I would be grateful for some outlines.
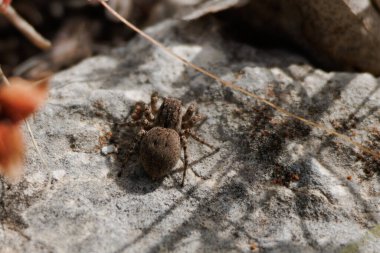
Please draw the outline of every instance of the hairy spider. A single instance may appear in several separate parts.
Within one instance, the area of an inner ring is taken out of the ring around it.
[[[127,121],[127,126],[140,127],[134,144],[128,153],[130,155],[138,149],[139,153],[139,159],[146,173],[154,180],[161,178],[167,175],[176,164],[180,157],[182,148],[184,152],[184,163],[183,176],[181,185],[183,186],[188,166],[188,162],[187,141],[189,137],[211,148],[215,147],[208,143],[202,138],[196,134],[192,128],[205,120],[206,116],[199,114],[194,102],[187,108],[186,112],[182,115],[182,104],[180,100],[173,98],[164,98],[159,110],[157,105],[159,100],[158,93],[154,92],[151,96],[151,101],[149,106],[142,102],[137,102],[131,116],[131,120]]]

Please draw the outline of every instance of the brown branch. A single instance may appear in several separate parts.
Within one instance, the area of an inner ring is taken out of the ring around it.
[[[43,50],[48,50],[51,46],[51,42],[38,33],[33,27],[14,10],[12,6],[7,6],[4,10],[0,12],[1,13],[16,27],[36,46]]]

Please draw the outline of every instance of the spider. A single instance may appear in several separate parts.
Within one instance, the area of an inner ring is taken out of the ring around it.
[[[184,152],[184,165],[181,185],[183,187],[188,166],[188,156],[187,141],[189,137],[207,146],[212,149],[215,147],[204,140],[204,139],[196,134],[192,128],[198,125],[206,119],[206,116],[199,114],[195,103],[190,104],[182,116],[182,104],[180,100],[168,97],[164,99],[159,109],[158,104],[159,97],[157,91],[151,95],[151,101],[149,106],[142,102],[137,102],[131,116],[131,120],[127,121],[126,125],[133,127],[140,127],[134,144],[128,153],[130,155],[138,149],[139,153],[139,159],[146,173],[154,180],[160,179],[168,174],[176,164],[180,158],[182,148]]]

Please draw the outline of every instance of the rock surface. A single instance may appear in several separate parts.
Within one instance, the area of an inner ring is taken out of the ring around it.
[[[44,168],[28,138],[28,158],[24,180],[16,185],[9,186],[3,183],[0,191],[1,217],[0,238],[1,252],[252,252],[380,252],[379,214],[380,200],[379,164],[339,140],[287,117],[237,92],[222,87],[217,83],[182,65],[142,39],[136,38],[110,55],[91,58],[53,78],[49,102],[30,122],[35,136],[48,161],[53,177],[51,186],[44,190],[48,173]],[[190,23],[167,21],[146,30],[177,53],[231,81],[240,85],[295,113],[337,129],[374,148],[380,139],[379,118],[380,95],[379,80],[368,74],[328,72],[313,68],[302,57],[278,50],[261,50],[221,37],[218,23],[212,19],[204,19]],[[185,105],[195,100],[201,112],[209,118],[197,132],[221,149],[217,153],[190,140],[189,151],[192,168],[188,173],[184,188],[180,187],[182,161],[178,162],[175,172],[160,182],[154,182],[148,178],[135,158],[124,164],[121,154],[101,155],[102,148],[119,143],[118,153],[123,154],[126,148],[118,138],[121,134],[115,124],[122,122],[127,118],[134,103],[139,100],[148,101],[152,91],[157,91],[163,96],[171,96],[181,99]],[[114,141],[108,141],[112,132]]]

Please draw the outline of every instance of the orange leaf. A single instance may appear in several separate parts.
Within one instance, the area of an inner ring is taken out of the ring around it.
[[[22,168],[24,157],[24,148],[22,135],[18,124],[11,124],[1,123],[0,126],[0,175],[4,176],[10,181],[17,181],[22,174]]]
[[[39,84],[35,85],[30,81],[25,80],[20,78],[14,77],[9,80],[12,85],[10,86],[2,85],[0,88],[0,120],[8,120],[14,123],[16,123],[24,119],[36,111],[46,98],[48,90],[48,79],[43,80]]]

